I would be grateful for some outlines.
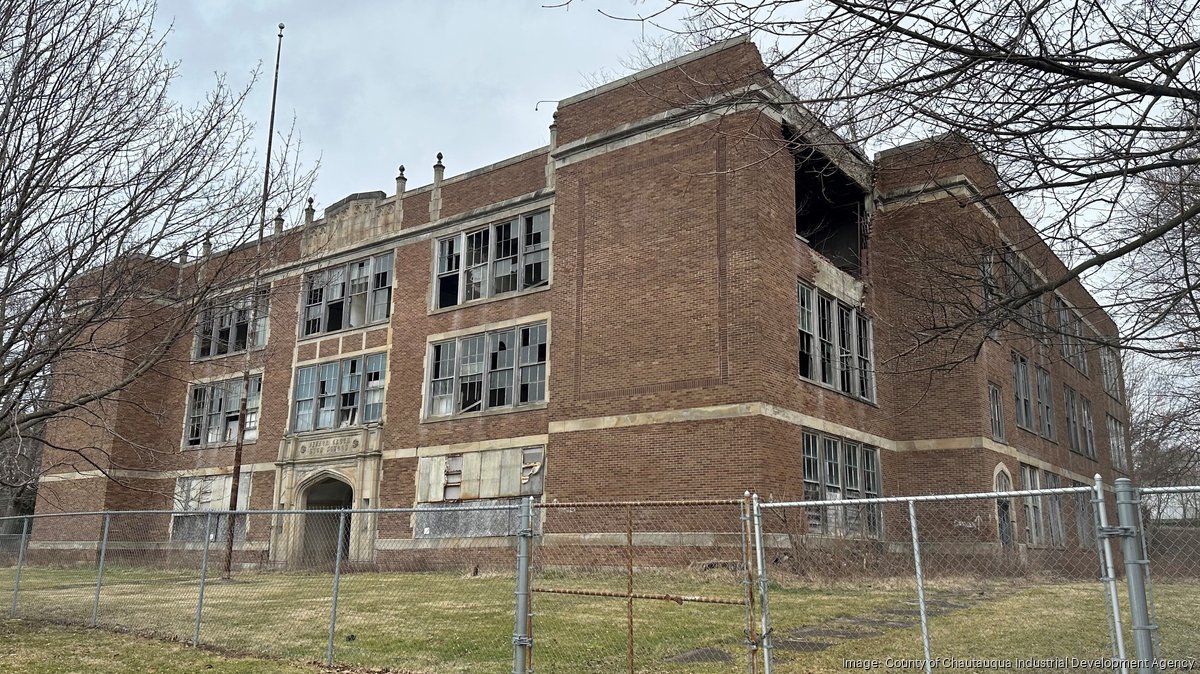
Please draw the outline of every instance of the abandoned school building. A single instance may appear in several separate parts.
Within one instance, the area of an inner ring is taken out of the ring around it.
[[[827,499],[1066,486],[1127,472],[1123,391],[1113,322],[1077,281],[1024,305],[1011,320],[978,328],[967,358],[953,340],[912,347],[929,319],[964,305],[983,307],[1066,269],[1009,201],[983,195],[997,176],[964,141],[943,138],[884,151],[869,159],[800,107],[770,75],[752,42],[739,38],[560,101],[547,146],[447,179],[439,154],[430,185],[408,190],[402,169],[393,195],[366,191],[348,197],[268,236],[278,258],[265,273],[262,300],[251,304],[244,278],[208,310],[188,343],[108,406],[106,428],[75,418],[56,419],[49,430],[52,445],[96,447],[92,456],[117,482],[68,454],[47,450],[38,512],[158,509],[217,510],[228,504],[237,425],[246,424],[241,505],[256,509],[440,507],[448,503],[506,503],[527,495],[546,501],[738,498],[748,489],[770,499]],[[1032,498],[982,512],[986,524],[962,533],[981,541],[1049,548],[1084,543],[1082,516]],[[385,527],[372,517],[351,528],[350,556],[363,560],[442,537],[488,534],[488,526],[404,517]],[[34,549],[97,540],[100,520],[57,518],[35,526]],[[861,518],[813,511],[807,533],[891,537],[878,511]],[[162,544],[195,542],[204,534],[187,516],[166,517],[135,534]],[[243,545],[286,556],[279,527],[251,527],[238,533]],[[178,274],[228,250],[171,265]],[[252,363],[249,392],[240,390],[245,363]],[[241,395],[248,395],[246,419],[238,419]]]

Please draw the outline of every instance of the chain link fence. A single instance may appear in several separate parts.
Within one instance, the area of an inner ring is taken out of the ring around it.
[[[1186,671],[1200,667],[1200,487],[1135,488],[1123,479],[1112,490],[1085,485],[999,493],[768,503],[753,498],[713,501],[598,503],[534,503],[531,498],[376,510],[74,513],[20,518],[16,543],[0,550],[0,581],[12,589],[9,615],[30,620],[77,624],[276,658],[418,672],[581,672],[816,673],[858,669],[1004,671],[1107,669],[1125,672]]]
[[[748,500],[722,501],[537,504],[535,515],[541,526],[533,553],[532,601],[535,671],[550,673],[662,671],[745,672],[755,658],[757,622],[751,560],[754,542]],[[577,637],[582,633],[590,636],[583,644]]]

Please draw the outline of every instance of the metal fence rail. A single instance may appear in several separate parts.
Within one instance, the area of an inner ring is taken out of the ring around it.
[[[428,672],[671,672],[778,674],[864,669],[1029,671],[1098,668],[1127,672],[1186,671],[1200,666],[1200,486],[1135,488],[1127,479],[1110,486],[1094,485],[972,494],[766,502],[749,493],[740,499],[699,501],[540,503],[530,498],[392,509],[276,511],[124,511],[40,514],[6,524],[14,534],[0,550],[0,583],[10,582],[9,616],[91,626],[276,658]]]

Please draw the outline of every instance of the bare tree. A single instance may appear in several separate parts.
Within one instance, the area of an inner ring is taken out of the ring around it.
[[[199,315],[221,288],[247,278],[264,263],[247,244],[258,232],[262,184],[261,161],[250,144],[253,128],[242,111],[250,85],[233,90],[221,78],[202,101],[184,106],[169,96],[176,69],[163,55],[164,33],[153,28],[154,4],[148,0],[15,0],[0,4],[0,282],[0,446],[21,448],[46,423],[67,415],[101,427],[107,424],[105,409],[121,391],[172,356],[181,340],[189,343]],[[268,193],[272,203],[299,206],[296,196],[307,190],[313,174],[302,171],[295,157],[297,145],[290,134],[278,147]],[[235,253],[211,257],[203,265],[178,263],[188,252],[217,245]],[[58,447],[100,467],[86,447]],[[30,476],[4,471],[0,483],[26,483]]]
[[[764,49],[768,67],[805,105],[851,141],[880,149],[945,134],[964,139],[996,169],[996,182],[977,197],[982,201],[1004,196],[1016,203],[1068,266],[1045,280],[1026,284],[987,307],[971,300],[929,329],[928,338],[959,337],[970,326],[995,325],[1020,315],[1023,306],[1079,277],[1092,277],[1095,286],[1122,291],[1102,293],[1102,303],[1128,330],[1127,347],[1165,356],[1200,354],[1193,326],[1200,316],[1194,258],[1186,254],[1194,236],[1186,226],[1200,214],[1195,192],[1167,193],[1162,183],[1190,179],[1200,162],[1200,94],[1196,58],[1200,51],[1200,15],[1194,3],[1124,3],[1111,0],[1047,0],[1040,2],[1001,2],[997,0],[826,0],[818,3],[793,0],[667,0],[644,3],[618,19],[650,22],[688,41],[749,33]],[[942,261],[947,283],[978,264],[969,260]],[[1146,275],[1148,255],[1160,276]]]

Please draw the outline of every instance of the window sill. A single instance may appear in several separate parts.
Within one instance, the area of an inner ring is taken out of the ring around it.
[[[1090,456],[1080,450],[1070,449],[1069,450],[1070,453],[1076,455],[1093,462],[1098,462],[1098,458],[1094,456]]]
[[[798,375],[798,378],[801,383],[809,384],[851,400],[859,402],[878,409],[878,404],[875,400],[864,398],[860,396],[846,393],[833,386],[825,384],[819,381]]]
[[[421,419],[421,424],[445,422],[523,412],[538,410],[543,410],[547,408],[547,402],[529,404],[516,407],[495,409],[454,415],[438,416],[426,416]]]
[[[338,337],[342,337],[350,334],[354,334],[380,328],[387,327],[390,321],[390,315],[389,318],[362,326],[345,328],[335,331],[316,334],[305,336],[299,336],[296,343],[298,346],[312,343],[316,343],[323,339]]]
[[[246,350],[242,350],[224,354],[196,357],[194,355],[191,362],[195,364],[212,362],[239,356],[253,355],[257,352],[261,352],[266,350],[266,345],[265,344]]]
[[[181,447],[181,451],[195,451],[215,449],[235,448],[237,443],[233,440],[228,442],[212,443],[193,446],[189,445],[185,445]],[[257,438],[253,440],[244,440],[243,447],[255,445],[257,441]]]
[[[430,316],[450,312],[461,309],[478,306],[519,297],[532,295],[550,290],[552,286],[551,282],[535,288],[510,292],[495,296],[465,302],[451,306],[431,309],[426,313]]]

